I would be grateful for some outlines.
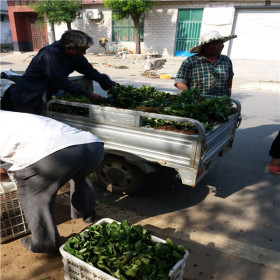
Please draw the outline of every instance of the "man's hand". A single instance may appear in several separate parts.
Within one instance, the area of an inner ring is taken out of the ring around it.
[[[97,103],[98,104],[101,100],[102,99],[101,95],[97,94],[93,92],[90,94],[90,99],[92,102],[93,103]]]
[[[180,91],[179,92],[180,95],[182,91],[189,88],[187,86],[185,83],[180,82],[175,85]]]
[[[4,168],[0,168],[0,173],[1,181],[6,179],[10,177],[9,176],[5,169]]]

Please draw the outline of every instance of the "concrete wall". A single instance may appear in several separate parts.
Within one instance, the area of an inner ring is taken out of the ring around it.
[[[1,28],[1,32],[0,36],[1,36],[0,44],[11,44],[12,42],[12,38],[10,25],[9,20],[8,12],[7,1],[5,0],[1,0],[1,7],[0,5],[1,11],[1,19],[3,19],[4,20],[0,22]]]
[[[174,50],[176,38],[177,17],[179,9],[192,9],[197,8],[204,9],[201,32],[202,33],[209,30],[218,30],[222,35],[226,36],[232,33],[234,22],[234,16],[237,8],[265,8],[265,1],[234,1],[230,2],[226,1],[213,2],[200,0],[202,1],[164,1],[158,2],[155,8],[145,14],[144,29],[144,40],[141,44],[142,53],[146,54],[148,52],[157,53],[167,57],[174,55]],[[81,30],[87,33],[93,37],[95,44],[89,50],[89,52],[95,52],[99,46],[98,41],[100,37],[105,37],[109,39],[109,44],[111,44],[112,26],[112,15],[111,10],[106,9],[101,5],[92,4],[83,5],[82,18],[76,20],[72,24],[72,28]],[[101,21],[97,20],[90,20],[86,18],[85,13],[86,9],[99,9],[102,13],[103,17]],[[63,32],[68,28],[63,24],[56,27],[56,39],[58,40]],[[135,51],[135,44],[132,42],[123,42],[131,51]],[[226,42],[224,47],[223,54],[229,54],[230,42]],[[270,1],[273,7],[280,8],[280,1]]]
[[[11,44],[12,42],[12,38],[10,25],[8,15],[4,15],[4,21],[1,21],[1,41],[0,43],[3,44]]]

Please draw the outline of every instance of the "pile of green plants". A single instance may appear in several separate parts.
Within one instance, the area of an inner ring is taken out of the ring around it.
[[[72,106],[61,104],[53,104],[51,108],[51,110],[55,111],[56,112],[62,113],[88,117],[89,115],[88,109],[86,108],[81,107],[77,106]],[[65,100],[65,101],[81,103],[88,104],[92,104],[91,100],[88,98],[84,96],[77,96],[69,94],[63,94],[62,96],[58,97],[53,96],[53,100]]]
[[[160,109],[160,110],[170,104],[174,98],[170,93],[163,92],[148,85],[145,85],[140,88],[136,88],[132,86],[123,86],[118,84],[111,88],[107,93],[112,97],[103,100],[102,104],[109,106],[134,110],[139,107],[143,106],[144,107],[156,107]]]
[[[174,244],[171,239],[167,238],[166,243],[156,242],[152,242],[151,235],[143,226],[139,225],[131,226],[129,222],[125,220],[120,223],[115,222],[109,223],[105,222],[100,224],[94,224],[88,227],[81,233],[67,240],[64,246],[64,250],[69,253],[91,265],[109,274],[118,279],[127,280],[131,279],[146,280],[167,280],[169,272],[176,263],[183,258],[185,251],[184,246]]]
[[[117,84],[108,91],[110,98],[101,98],[99,105],[107,106],[126,109],[136,110],[161,114],[170,115],[194,119],[202,123],[207,131],[212,129],[216,124],[228,121],[229,116],[235,112],[229,96],[217,96],[209,97],[201,96],[199,92],[195,89],[183,90],[181,94],[175,95],[158,90],[148,85],[145,85],[140,88],[136,88],[132,86],[124,86]],[[170,127],[170,130],[174,129],[182,131],[191,129],[196,133],[196,128],[188,123],[169,121],[153,118],[145,118],[143,124],[144,126],[157,128],[164,127]],[[91,103],[91,101],[84,97],[75,97],[67,95],[63,95],[60,99],[77,102],[87,103]],[[67,110],[72,110],[71,114],[77,114],[77,108],[69,109]]]

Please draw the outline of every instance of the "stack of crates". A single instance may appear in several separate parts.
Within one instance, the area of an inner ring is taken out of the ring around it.
[[[18,237],[30,233],[28,226],[23,213],[22,209],[18,200],[17,188],[15,183],[9,180],[5,180],[0,182],[0,192],[1,214],[1,243]]]

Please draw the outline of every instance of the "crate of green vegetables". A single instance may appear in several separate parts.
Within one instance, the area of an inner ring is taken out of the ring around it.
[[[154,236],[141,225],[132,225],[127,221],[118,222],[108,218],[104,218],[84,230],[75,236],[70,238],[60,247],[65,273],[64,280],[78,280],[82,279],[89,280],[114,280],[118,279],[125,280],[135,279],[150,280],[178,280],[182,279],[186,260],[188,256],[188,251],[181,245],[174,244],[170,238],[164,240]]]

